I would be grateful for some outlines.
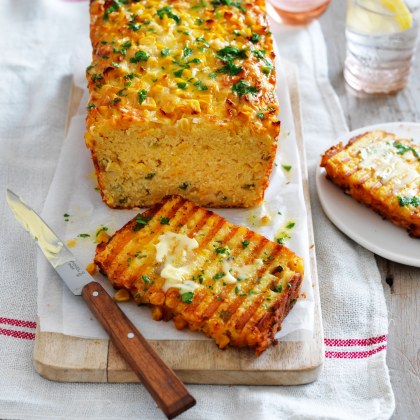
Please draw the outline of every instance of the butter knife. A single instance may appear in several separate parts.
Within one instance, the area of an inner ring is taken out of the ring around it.
[[[23,202],[19,196],[7,189],[6,200],[15,217],[31,235],[35,240],[47,259],[74,295],[81,295],[87,305],[106,331],[117,348],[159,406],[168,418],[173,418],[196,404],[195,400],[171,368],[167,366],[155,351],[113,300],[101,285],[90,276],[60,239],[33,209]]]

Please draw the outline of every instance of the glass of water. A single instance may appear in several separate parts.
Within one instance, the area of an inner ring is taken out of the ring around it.
[[[420,14],[420,0],[347,0],[346,34],[347,52],[344,67],[344,77],[347,83],[355,90],[373,94],[378,93],[383,93],[387,94],[399,91],[406,86],[418,39]]]

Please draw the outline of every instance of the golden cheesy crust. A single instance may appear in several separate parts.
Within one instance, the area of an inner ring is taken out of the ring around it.
[[[277,137],[279,133],[278,106],[274,93],[275,87],[274,55],[271,35],[266,21],[264,1],[197,1],[174,0],[114,1],[92,0],[90,9],[91,17],[92,64],[86,69],[90,98],[88,106],[86,143],[91,152],[104,201],[112,207],[151,206],[168,193],[181,193],[205,206],[252,206],[262,201],[275,154]],[[200,178],[197,173],[198,164],[207,176]],[[206,184],[206,178],[214,182]]]
[[[134,218],[115,234],[107,244],[102,244],[97,247],[95,262],[115,287],[129,290],[137,303],[151,305],[154,320],[173,320],[179,330],[187,326],[192,330],[199,330],[215,340],[219,348],[248,346],[256,348],[256,353],[260,354],[275,341],[275,334],[281,327],[281,323],[297,299],[303,277],[303,261],[286,247],[270,241],[244,227],[236,226],[210,211],[178,196],[169,196],[161,203]]]
[[[404,227],[412,237],[420,237],[420,146],[409,140],[400,138],[393,134],[382,131],[375,131],[363,134],[351,139],[347,145],[338,144],[326,151],[322,158],[321,167],[325,168],[328,178],[343,189],[358,201],[368,206],[397,225]]]

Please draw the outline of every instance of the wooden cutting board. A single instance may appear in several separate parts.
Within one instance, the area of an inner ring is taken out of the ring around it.
[[[322,367],[324,358],[324,344],[316,262],[308,186],[308,179],[303,139],[297,78],[297,72],[293,65],[284,66],[289,88],[301,166],[305,200],[307,205],[310,252],[310,264],[315,303],[314,332],[311,340],[302,342],[281,342],[265,351],[260,357],[256,357],[253,350],[245,349],[228,349],[224,351],[219,350],[213,341],[159,340],[150,340],[151,344],[167,364],[173,368],[184,383],[209,384],[276,385],[293,385],[309,383],[317,379]],[[34,364],[38,373],[47,379],[65,382],[108,382],[123,383],[140,382],[137,377],[125,362],[113,344],[108,340],[76,338],[57,333],[41,332],[38,326],[36,333],[34,353]],[[69,119],[76,111],[81,98],[81,90],[76,88],[72,92],[69,107]]]

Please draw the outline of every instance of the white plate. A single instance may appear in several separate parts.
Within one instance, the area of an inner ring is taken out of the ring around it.
[[[330,181],[326,179],[326,173],[324,169],[319,167],[316,174],[316,181],[319,198],[324,211],[329,218],[342,232],[367,249],[379,255],[392,261],[420,268],[420,239],[411,238],[404,229],[396,226],[384,219],[373,211],[353,199]],[[395,123],[379,124],[361,128],[345,135],[336,140],[335,144],[341,142],[345,145],[350,138],[362,134],[367,131],[382,130],[393,133],[403,138],[413,139],[416,143],[420,143],[420,123],[396,122]]]

